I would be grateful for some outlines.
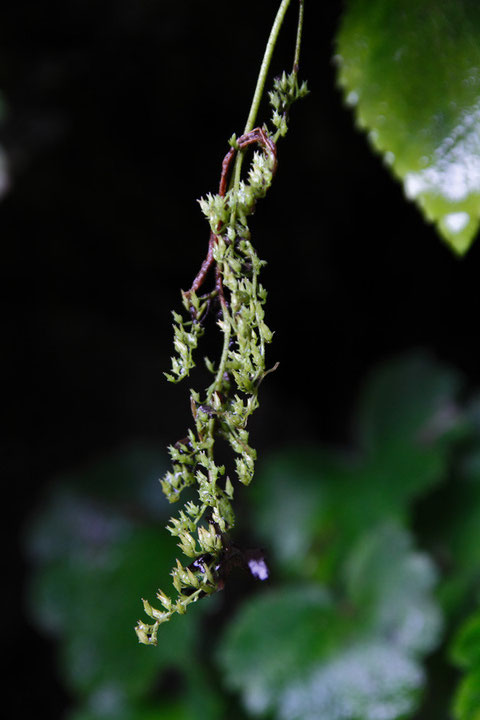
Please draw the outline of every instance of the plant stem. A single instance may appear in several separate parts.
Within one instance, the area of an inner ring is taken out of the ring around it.
[[[303,29],[304,7],[304,0],[299,0],[299,12],[297,28],[297,34],[295,51],[293,68],[293,72],[297,74],[298,73],[300,56],[301,42]]]
[[[267,43],[262,63],[257,81],[256,87],[244,133],[245,134],[251,131],[255,124],[256,118],[263,93],[267,75],[279,33],[281,27],[287,10],[290,4],[291,0],[282,0],[272,27]]]
[[[287,10],[290,4],[291,0],[282,0],[269,35],[260,70],[246,125],[244,130],[244,134],[250,132],[254,127],[260,104],[263,94],[266,80],[271,61],[280,30]],[[233,186],[237,192],[239,185],[244,154],[245,150],[240,150],[237,155],[235,163],[233,181]]]
[[[291,0],[282,0],[270,32],[260,70],[244,133],[245,134],[251,131],[255,124],[260,104],[263,94],[266,80],[280,30],[282,25]],[[304,0],[299,0],[299,12],[293,70],[296,74],[298,72],[302,32],[303,28]],[[239,150],[235,162],[232,184],[237,192],[240,181],[242,164],[245,150]]]
[[[209,389],[207,395],[209,401],[213,395],[221,386],[227,360],[231,331],[231,326],[228,315],[228,311],[224,305],[222,311],[224,322],[229,322],[224,332],[223,346],[221,358],[214,382],[212,384]]]

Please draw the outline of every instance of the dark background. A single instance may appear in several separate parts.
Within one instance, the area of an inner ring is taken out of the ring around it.
[[[209,232],[195,200],[217,187],[221,162],[231,133],[243,130],[277,0],[245,0],[241,3],[212,0],[74,0],[54,1],[18,0],[2,3],[0,30],[0,86],[9,110],[2,128],[2,143],[9,159],[11,188],[1,201],[3,328],[5,354],[2,453],[8,535],[3,554],[7,578],[3,619],[12,675],[27,683],[32,707],[59,718],[63,700],[51,645],[24,618],[22,595],[28,568],[20,547],[23,527],[50,480],[136,438],[163,445],[177,439],[188,417],[187,390],[168,385],[163,377],[171,352],[170,309],[179,309],[179,288],[188,288],[205,254]],[[307,8],[301,76],[308,79],[311,95],[292,112],[290,133],[279,147],[279,170],[269,195],[258,207],[252,226],[254,243],[268,263],[262,280],[270,293],[266,320],[276,333],[269,357],[281,365],[262,387],[262,406],[253,421],[254,444],[261,452],[292,442],[348,442],[351,438],[349,419],[359,386],[370,367],[394,353],[421,346],[465,372],[467,387],[479,384],[478,299],[479,244],[462,261],[455,258],[404,195],[358,131],[335,86],[334,36],[341,14],[341,2],[318,2]],[[273,73],[290,68],[296,20],[292,11],[275,57]]]

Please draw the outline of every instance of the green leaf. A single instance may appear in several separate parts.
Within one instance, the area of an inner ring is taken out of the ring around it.
[[[453,658],[457,664],[463,667],[480,666],[480,609],[470,618],[466,622],[460,630],[456,638],[452,651]]]
[[[349,601],[362,613],[367,634],[374,633],[386,638],[392,638],[395,645],[411,654],[421,654],[429,652],[435,645],[442,629],[442,620],[440,610],[433,596],[433,591],[437,581],[437,573],[428,555],[414,551],[411,535],[394,524],[386,524],[362,537],[353,550],[345,565],[344,580]]]
[[[480,482],[465,482],[458,489],[458,497],[455,503],[456,514],[452,519],[451,527],[452,533],[449,539],[456,566],[462,570],[467,571],[470,578],[478,581],[480,577],[480,544],[478,540],[478,533],[480,526]]]
[[[371,527],[389,519],[406,520],[414,502],[435,484],[446,478],[449,452],[454,439],[462,436],[465,421],[455,402],[460,380],[451,370],[435,362],[425,353],[412,353],[376,368],[362,391],[355,422],[359,449],[353,453],[304,448],[283,451],[271,457],[262,467],[252,495],[255,500],[252,510],[259,538],[268,548],[282,572],[325,581],[331,578],[335,567],[359,536]]]
[[[260,540],[268,545],[276,560],[282,567],[291,572],[301,571],[307,555],[312,548],[314,540],[328,523],[328,513],[331,506],[330,486],[341,470],[336,468],[336,459],[331,457],[327,452],[310,448],[292,449],[273,454],[261,467],[258,480],[252,490],[251,496],[254,500],[252,508],[253,523]]]
[[[436,361],[425,352],[416,351],[396,358],[374,368],[362,390],[355,420],[358,442],[363,454],[363,460],[356,483],[362,487],[357,494],[357,510],[351,503],[344,506],[346,512],[354,513],[351,522],[361,513],[366,520],[395,515],[404,516],[412,502],[445,478],[447,457],[453,442],[464,434],[466,424],[457,402],[461,381],[457,373]]]
[[[165,499],[157,506],[150,498],[160,496],[156,474],[165,466],[165,461],[140,448],[119,454],[69,479],[64,478],[56,485],[29,529],[27,540],[28,552],[35,566],[29,587],[28,600],[31,616],[41,628],[58,638],[62,672],[70,689],[88,699],[93,708],[100,707],[95,698],[126,709],[149,694],[160,671],[167,667],[182,667],[189,662],[197,637],[198,609],[166,626],[156,652],[146,649],[137,643],[134,630],[135,621],[142,613],[139,592],[147,597],[153,594],[162,573],[167,577],[175,555],[175,544],[158,521],[167,510]],[[132,497],[132,487],[137,495]]]
[[[246,604],[228,627],[220,646],[219,665],[230,688],[240,691],[243,703],[249,712],[260,715],[270,710],[281,720],[312,720],[317,717],[326,720],[375,720],[379,717],[390,720],[403,717],[415,709],[424,678],[419,659],[436,645],[441,631],[441,617],[432,595],[435,574],[432,564],[426,556],[413,551],[410,536],[396,526],[384,526],[361,538],[344,567],[338,567],[331,591],[316,585],[275,590]]]
[[[452,655],[455,662],[467,671],[460,684],[455,697],[453,706],[454,716],[458,720],[480,720],[480,611],[477,610],[475,614],[467,620],[457,635],[452,651]]]
[[[225,674],[225,680],[230,687],[241,691],[245,707],[252,713],[261,714],[278,703],[279,696],[294,678],[298,678],[305,674],[316,661],[332,650],[344,631],[336,615],[330,595],[321,586],[304,586],[286,587],[254,598],[243,604],[239,614],[228,627],[218,655],[219,665]]]
[[[381,153],[394,175],[402,181],[407,197],[416,201],[427,219],[435,223],[440,234],[457,254],[466,253],[478,229],[480,214],[480,5],[470,0],[409,0],[393,3],[388,0],[349,0],[337,38],[338,79],[344,91],[346,102],[354,107],[358,125],[367,131],[372,146]]]
[[[370,454],[384,454],[384,449],[415,444],[427,447],[446,436],[459,426],[459,414],[456,399],[461,387],[461,378],[454,370],[438,362],[427,351],[414,351],[394,358],[375,367],[362,388],[356,419],[357,434],[362,448]]]
[[[480,720],[480,669],[476,669],[468,674],[463,680],[460,685],[456,695],[453,707],[454,717],[460,720]]]
[[[155,699],[141,700],[129,698],[122,694],[114,687],[103,687],[89,696],[81,708],[76,709],[68,715],[68,720],[205,720],[215,720],[225,717],[223,698],[211,681],[208,673],[202,664],[196,661],[182,667],[183,673],[181,677],[181,690],[178,694],[178,699],[171,700],[165,693]]]
[[[328,720],[376,720],[380,717],[384,720],[404,717],[412,712],[416,704],[418,692],[423,682],[423,675],[418,665],[402,653],[389,642],[371,642],[351,648],[340,654],[329,663],[321,665],[303,680],[287,688],[282,699],[282,703],[277,716],[281,720]]]
[[[469,603],[477,591],[480,581],[480,545],[478,541],[478,532],[480,524],[480,399],[477,395],[468,401],[463,411],[462,432],[453,448],[448,464],[447,482],[435,493],[424,507],[425,519],[422,524],[430,526],[427,531],[428,545],[433,548],[444,565],[445,571],[439,592],[443,609],[457,621],[460,613],[469,608]]]
[[[135,704],[131,705],[119,700],[117,697],[111,696],[106,692],[91,699],[88,707],[73,711],[68,716],[68,720],[193,720],[179,703],[162,703],[161,706],[146,706],[143,704]]]

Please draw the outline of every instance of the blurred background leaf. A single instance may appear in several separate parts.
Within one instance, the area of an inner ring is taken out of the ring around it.
[[[71,718],[109,718],[139,720],[151,717],[155,707],[152,700],[152,710],[143,708],[150,697],[161,701],[161,672],[177,673],[183,680],[180,693],[183,718],[201,717],[195,709],[210,702],[210,717],[215,717],[220,704],[217,698],[209,702],[209,687],[201,667],[195,667],[195,656],[199,635],[200,605],[184,618],[177,618],[164,629],[157,651],[149,652],[137,643],[133,628],[143,610],[139,596],[152,596],[162,578],[168,584],[170,569],[176,555],[174,541],[163,527],[170,514],[156,478],[165,465],[165,457],[147,447],[133,447],[122,451],[72,476],[61,478],[54,485],[42,511],[33,522],[28,532],[27,549],[36,567],[31,580],[29,595],[30,612],[38,625],[59,639],[60,666],[67,686],[88,709]],[[170,714],[166,711],[165,717],[177,717],[178,702]],[[191,688],[190,707],[184,687],[190,684]],[[166,703],[173,694],[164,688]]]
[[[229,686],[241,691],[244,704],[251,713],[260,714],[277,706],[284,691],[294,679],[308,674],[313,663],[335,648],[346,629],[342,620],[337,618],[330,594],[323,587],[302,585],[282,588],[252,599],[243,605],[239,613],[229,626],[218,653],[219,666]]]
[[[368,132],[372,146],[383,155],[385,162],[403,183],[407,197],[416,201],[426,217],[435,223],[440,234],[458,254],[466,253],[478,230],[480,215],[480,6],[469,0],[404,0],[400,3],[392,3],[387,0],[349,0],[337,38],[338,79],[344,91],[346,102],[354,107],[358,124]]]
[[[273,709],[276,718],[307,720],[320,717],[330,720],[374,720],[381,714],[387,720],[403,717],[415,709],[424,680],[424,674],[419,660],[434,648],[440,637],[441,625],[440,612],[432,594],[435,577],[433,565],[427,557],[412,550],[411,539],[406,532],[391,525],[373,530],[358,542],[344,566],[337,567],[337,575],[328,591],[320,586],[282,588],[252,599],[242,607],[227,629],[220,647],[219,666],[229,687],[240,691],[243,703],[250,712],[260,715]]]
[[[453,660],[461,667],[465,669],[465,675],[461,681],[456,695],[453,709],[455,718],[459,720],[478,720],[480,716],[480,613],[478,609],[464,624],[456,636],[452,650]]]
[[[440,510],[437,516],[436,545],[445,565],[445,575],[441,590],[442,606],[457,620],[468,611],[480,588],[480,545],[478,541],[480,524],[480,454],[478,447],[480,436],[475,433],[471,443],[455,469],[454,479],[449,482],[445,494],[440,496]],[[477,447],[472,449],[471,444]]]
[[[466,435],[469,424],[457,401],[461,385],[458,375],[420,350],[407,354],[377,367],[364,384],[353,424],[357,430],[357,448],[347,451],[312,448],[290,449],[279,452],[263,465],[252,491],[255,501],[252,510],[260,540],[271,544],[273,556],[282,571],[289,574],[308,573],[322,580],[330,578],[337,562],[361,533],[381,522],[391,519],[410,522],[412,504],[438,483],[445,481],[452,446]]]

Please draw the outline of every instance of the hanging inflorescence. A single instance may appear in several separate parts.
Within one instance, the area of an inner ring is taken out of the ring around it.
[[[222,166],[219,192],[198,201],[211,229],[207,255],[190,289],[182,294],[184,314],[174,312],[174,345],[176,353],[167,380],[177,382],[188,376],[195,364],[194,353],[205,328],[206,315],[214,309],[220,315],[217,324],[223,336],[223,350],[217,364],[205,357],[205,366],[212,376],[212,382],[203,394],[192,390],[190,396],[193,424],[186,437],[169,447],[172,466],[161,481],[163,491],[170,502],[177,502],[186,486],[197,488],[195,501],[189,500],[166,527],[178,540],[178,546],[189,561],[186,565],[178,559],[171,573],[176,593],[174,600],[159,589],[157,597],[162,606],[161,611],[143,600],[145,612],[154,623],[138,622],[136,629],[139,642],[156,645],[158,627],[175,613],[185,614],[188,605],[222,587],[225,561],[229,546],[228,535],[235,521],[232,503],[236,481],[248,486],[253,477],[256,453],[249,443],[248,420],[258,406],[258,388],[268,371],[266,367],[266,346],[273,338],[264,318],[266,292],[258,280],[264,261],[260,260],[251,242],[248,220],[260,198],[264,197],[272,182],[277,164],[277,140],[287,132],[288,115],[291,104],[308,93],[305,83],[298,85],[296,66],[294,71],[275,80],[269,99],[273,110],[272,129],[258,127],[237,138],[233,136]],[[227,442],[234,455],[234,472],[231,477],[215,458],[215,441],[220,438]],[[251,145],[255,149],[246,181],[240,180],[238,172],[227,190],[228,179],[235,156],[239,172],[243,153]],[[213,289],[202,294],[201,290],[210,273],[214,276]]]

